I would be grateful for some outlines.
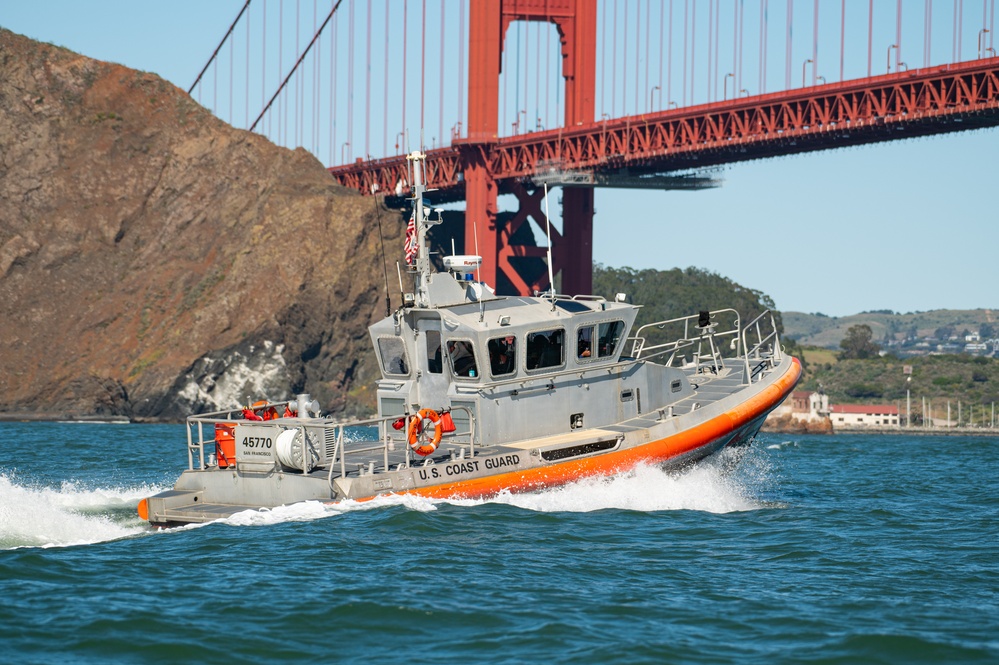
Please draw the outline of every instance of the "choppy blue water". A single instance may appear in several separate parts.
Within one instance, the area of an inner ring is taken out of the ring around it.
[[[999,662],[999,438],[763,435],[751,449],[724,454],[679,474],[651,469],[547,492],[483,501],[387,500],[337,507],[308,504],[191,528],[152,533],[134,514],[138,499],[168,486],[186,464],[183,426],[32,423],[2,423],[0,443],[0,661],[29,663],[430,662],[814,663]]]

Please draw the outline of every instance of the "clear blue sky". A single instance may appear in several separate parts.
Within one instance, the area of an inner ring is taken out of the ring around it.
[[[999,307],[999,214],[995,198],[999,132],[989,130],[742,164],[724,170],[722,188],[701,192],[597,191],[593,258],[607,265],[640,268],[702,267],[772,295],[779,309],[843,315],[871,309],[915,310]],[[98,58],[153,72],[187,89],[242,5],[242,0],[175,0],[171,2],[37,0],[0,3],[0,26]],[[374,104],[369,118],[354,110],[353,143],[370,142],[374,157],[394,141],[378,106],[385,78],[376,44],[371,76]],[[769,2],[768,91],[784,88],[785,8],[778,0]],[[831,81],[839,77],[839,3],[825,3],[822,10],[820,71]],[[813,74],[804,59],[812,57],[812,1],[794,4],[795,28],[792,81]],[[450,95],[438,81],[439,1],[428,0],[426,93],[432,100]],[[873,61],[879,74],[895,53],[880,47],[895,40],[894,2],[879,1]],[[746,0],[747,40],[743,86],[755,94],[760,84],[755,37],[760,3]],[[954,48],[950,22],[951,3],[934,2],[933,63],[949,60]],[[906,3],[905,55],[913,68],[922,65],[922,3]],[[510,93],[531,98],[534,82],[526,78],[506,84],[509,108],[534,104],[547,119],[555,114],[559,101],[555,93],[522,103]],[[629,92],[599,85],[598,115],[616,99],[633,107],[655,102],[655,92],[646,93],[640,75]],[[867,33],[846,35],[846,78],[866,73]],[[963,58],[974,57],[976,32],[989,3],[965,2]],[[238,102],[219,114],[241,126],[260,106],[257,96],[269,96],[278,75],[276,63],[245,113]],[[313,143],[321,162],[339,162],[341,153],[363,154],[331,138]],[[628,56],[644,63],[644,55],[629,50],[647,37],[620,35],[618,68]],[[409,0],[410,49],[419,48],[420,1]],[[676,51],[670,97],[680,99],[682,52]],[[314,2],[299,0],[303,18],[302,42],[309,38]],[[427,103],[427,135],[448,126]],[[612,3],[623,26],[623,10],[646,12],[647,2]],[[698,43],[704,46],[707,3],[700,3]],[[547,44],[548,33],[524,32],[524,44]],[[374,0],[373,26],[384,25],[384,1]],[[357,0],[357,30],[365,31],[367,4]],[[294,0],[269,0],[269,13],[294,7]],[[407,117],[412,142],[419,125],[418,111]],[[393,83],[385,108],[399,106],[398,89]],[[355,97],[362,97],[367,80],[359,75],[354,83]],[[453,58],[448,55],[445,79],[455,79]],[[680,26],[683,1],[674,2],[674,21]],[[402,0],[389,0],[390,15],[398,16]],[[651,10],[652,25],[666,3],[659,0]],[[611,58],[605,48],[597,61],[610,68]],[[320,22],[328,10],[329,2],[317,2]],[[445,30],[453,44],[458,40],[451,22]],[[644,42],[651,61],[658,42]],[[612,42],[606,28],[599,28],[601,42]],[[659,60],[651,63],[653,84]],[[359,35],[355,53],[365,44]],[[395,62],[391,76],[400,76]],[[512,109],[504,120],[518,116]],[[458,5],[448,0],[449,12]]]

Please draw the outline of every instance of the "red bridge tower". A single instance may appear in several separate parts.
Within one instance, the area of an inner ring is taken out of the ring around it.
[[[511,244],[511,239],[530,216],[544,228],[543,197],[542,190],[531,192],[515,181],[504,181],[503,192],[489,167],[488,153],[498,138],[499,96],[499,77],[507,28],[515,21],[541,21],[555,23],[560,37],[565,106],[565,127],[593,122],[595,110],[596,32],[597,0],[476,0],[471,3],[470,21],[468,139],[456,143],[464,153],[466,201],[465,234],[467,252],[470,239],[477,237],[483,257],[480,279],[495,286],[501,273],[518,293],[525,294],[547,288],[547,274],[529,283],[517,272],[511,258],[527,256],[544,256],[544,249]],[[590,293],[592,289],[592,242],[593,192],[591,188],[565,187],[562,199],[562,234],[552,230],[553,271],[561,271],[561,292],[571,294]],[[506,225],[497,224],[497,195],[510,192],[518,198],[519,210]]]

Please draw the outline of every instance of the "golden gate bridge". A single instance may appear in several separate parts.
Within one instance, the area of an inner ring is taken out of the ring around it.
[[[562,230],[551,237],[553,264],[566,294],[591,292],[593,187],[696,189],[715,185],[710,168],[742,161],[999,126],[999,63],[994,46],[995,0],[827,2],[796,0],[383,0],[247,0],[189,91],[222,117],[290,147],[303,146],[326,158],[332,178],[363,195],[381,196],[398,204],[410,191],[406,155],[414,146],[425,150],[434,206],[465,200],[464,238],[475,238],[483,263],[480,278],[506,294],[544,291],[549,287],[543,249],[523,240],[525,223],[545,227],[540,184],[562,186]],[[513,194],[519,210],[503,215],[496,204],[500,194]]]

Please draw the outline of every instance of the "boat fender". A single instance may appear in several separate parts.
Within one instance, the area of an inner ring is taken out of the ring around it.
[[[411,447],[417,455],[425,457],[435,452],[441,440],[443,429],[439,424],[441,420],[440,414],[431,409],[421,409],[418,414],[412,417],[407,431],[409,443]],[[420,436],[423,430],[422,422],[427,419],[435,425],[433,437],[428,443],[420,444]]]

